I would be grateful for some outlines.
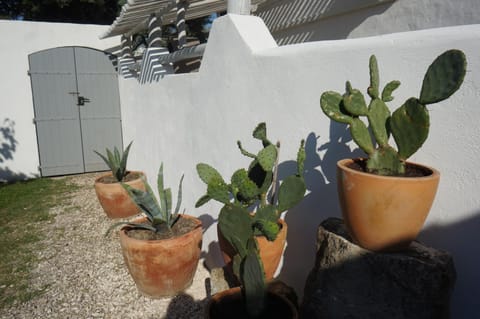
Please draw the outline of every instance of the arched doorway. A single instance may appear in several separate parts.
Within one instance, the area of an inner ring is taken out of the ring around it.
[[[29,55],[29,73],[31,80],[37,138],[40,162],[40,171],[42,176],[49,176],[97,171],[108,169],[101,159],[92,150],[104,152],[105,148],[122,147],[121,117],[117,73],[112,63],[115,57],[103,51],[82,47],[60,47],[36,52]]]

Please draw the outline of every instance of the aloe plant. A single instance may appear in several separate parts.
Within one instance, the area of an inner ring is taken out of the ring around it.
[[[303,199],[306,189],[303,173],[305,156],[304,141],[301,141],[297,157],[297,170],[296,174],[286,177],[276,191],[277,180],[278,158],[280,143],[273,144],[267,137],[266,123],[259,123],[252,133],[253,137],[261,141],[263,148],[256,154],[246,151],[239,140],[237,144],[241,154],[253,159],[247,169],[238,169],[232,176],[228,185],[217,170],[205,163],[197,164],[197,171],[200,178],[207,186],[207,193],[197,201],[196,208],[213,199],[224,204],[219,214],[218,225],[223,235],[236,252],[233,261],[233,272],[240,279],[248,313],[254,318],[260,316],[265,306],[265,276],[262,262],[259,256],[258,244],[255,235],[263,235],[270,241],[274,241],[280,230],[278,219],[283,212],[293,207]]]
[[[392,113],[386,103],[393,101],[392,92],[400,86],[400,81],[392,81],[386,84],[380,95],[379,82],[379,73],[376,57],[372,55],[369,62],[370,74],[370,85],[367,92],[371,99],[368,107],[363,94],[358,90],[353,88],[347,80],[345,94],[329,91],[323,93],[320,100],[320,104],[323,111],[332,120],[349,125],[352,137],[359,147],[368,154],[366,166],[368,172],[380,175],[388,175],[401,176],[405,174],[406,160],[420,148],[428,137],[430,121],[427,105],[445,100],[459,89],[463,81],[466,71],[466,59],[464,53],[459,50],[448,50],[436,58],[428,68],[424,78],[419,98],[412,97]],[[389,135],[393,135],[398,150],[389,144]],[[370,128],[359,117],[367,117]]]
[[[123,181],[128,173],[126,169],[129,151],[133,140],[122,153],[121,153],[115,145],[113,152],[106,148],[106,156],[102,154],[95,150],[93,151],[101,157],[110,169],[114,178],[119,182]]]
[[[166,231],[169,232],[178,219],[182,198],[182,184],[184,176],[182,175],[179,184],[177,201],[175,209],[172,214],[172,193],[170,188],[164,189],[163,168],[163,162],[159,169],[157,180],[158,191],[159,195],[159,200],[157,200],[149,184],[148,184],[142,175],[142,179],[145,185],[146,191],[140,190],[132,187],[127,184],[122,183],[122,185],[132,199],[147,217],[148,224],[143,224],[127,222],[120,222],[116,223],[110,227],[107,233],[113,228],[120,225],[127,225],[137,229],[145,229],[157,233]]]

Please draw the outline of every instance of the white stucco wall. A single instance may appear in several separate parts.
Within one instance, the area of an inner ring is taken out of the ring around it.
[[[215,167],[228,179],[238,167],[245,167],[250,161],[239,153],[235,142],[240,139],[246,148],[256,152],[260,146],[250,136],[257,122],[266,121],[269,137],[282,142],[280,175],[292,172],[294,168],[288,161],[295,159],[299,141],[305,137],[307,150],[306,177],[309,193],[301,204],[287,213],[286,218],[289,226],[288,243],[280,276],[301,295],[306,276],[313,265],[316,229],[320,222],[330,216],[341,216],[336,194],[335,165],[337,160],[360,153],[348,141],[349,135],[342,126],[331,123],[319,107],[319,97],[324,90],[343,91],[346,79],[364,91],[368,85],[368,58],[374,52],[378,59],[382,84],[394,79],[402,80],[402,85],[394,94],[396,99],[390,105],[396,108],[409,96],[418,96],[425,71],[434,58],[447,49],[456,48],[463,50],[468,58],[468,71],[462,88],[447,101],[431,106],[431,133],[425,145],[411,160],[438,168],[442,175],[437,197],[420,238],[431,246],[449,251],[453,254],[458,275],[453,301],[453,318],[469,318],[477,312],[477,297],[480,293],[480,259],[475,248],[480,227],[480,199],[478,192],[480,177],[476,162],[480,155],[478,122],[480,118],[478,103],[480,93],[480,25],[436,29],[349,40],[314,42],[278,47],[262,21],[255,17],[228,15],[215,21],[199,73],[167,76],[157,83],[140,86],[136,80],[120,80],[120,86],[125,143],[134,140],[129,161],[130,168],[145,170],[150,181],[155,182],[157,169],[163,160],[167,183],[176,189],[181,173],[185,172],[183,205],[191,215],[202,216],[207,225],[216,217],[221,206],[215,201],[195,210],[194,203],[207,189],[196,175],[195,164],[205,162]],[[216,227],[212,224],[204,234],[204,248],[209,265],[218,265],[218,249],[216,245]]]
[[[273,30],[273,35],[279,44],[286,44],[324,40],[355,38],[376,35],[458,25],[476,24],[480,23],[480,3],[476,0],[352,0],[330,1],[292,0],[280,0],[263,3],[255,14],[261,16],[266,22],[267,26]],[[295,17],[296,23],[291,21]],[[279,24],[285,27],[279,28]]]
[[[0,129],[5,129],[13,133],[14,142],[5,139],[0,131],[0,150],[15,146],[14,150],[8,154],[0,154],[0,170],[1,174],[0,179],[8,179],[12,180],[18,178],[31,177],[39,174],[38,168],[39,162],[35,126],[33,122],[34,114],[30,79],[27,73],[29,68],[28,61],[28,55],[41,50],[64,46],[82,46],[105,50],[119,45],[118,37],[102,40],[97,37],[106,30],[108,26],[14,21],[0,20],[0,78]],[[4,143],[9,147],[1,148]]]

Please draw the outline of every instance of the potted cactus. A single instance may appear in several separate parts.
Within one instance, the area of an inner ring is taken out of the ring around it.
[[[277,189],[277,177],[278,155],[280,144],[274,144],[267,138],[266,123],[261,123],[253,130],[253,137],[261,141],[263,147],[256,155],[243,149],[241,142],[237,142],[239,148],[242,155],[252,158],[252,161],[247,169],[239,169],[232,175],[230,183],[225,182],[219,172],[208,164],[201,163],[197,165],[197,171],[200,178],[207,186],[207,193],[197,201],[196,208],[213,199],[225,205],[220,214],[217,228],[220,247],[228,269],[232,269],[232,261],[238,253],[232,243],[233,238],[228,227],[227,212],[234,207],[237,212],[241,212],[250,223],[250,227],[254,230],[267,280],[272,279],[280,261],[286,241],[287,225],[280,217],[283,212],[294,206],[302,200],[306,191],[303,173],[305,155],[304,142],[302,141],[299,149],[297,162],[298,168],[296,174],[286,177]]]
[[[334,121],[349,125],[352,138],[368,156],[367,158],[340,160],[337,164],[337,179],[340,202],[345,222],[354,241],[365,248],[373,250],[393,250],[405,248],[416,238],[430,210],[439,183],[439,172],[433,168],[409,162],[406,160],[421,147],[427,138],[429,130],[429,113],[426,106],[446,99],[458,90],[462,83],[466,72],[466,59],[464,53],[458,50],[449,50],[437,57],[429,67],[424,78],[419,98],[412,97],[392,113],[386,103],[393,100],[392,93],[400,84],[399,80],[388,82],[380,94],[377,60],[373,54],[370,58],[370,85],[367,91],[371,99],[368,107],[362,93],[347,82],[345,95],[330,91],[322,93],[320,101],[323,112]],[[396,148],[389,144],[391,134],[395,142]],[[362,116],[368,120],[369,127],[361,120]]]
[[[125,263],[139,291],[148,297],[157,298],[174,295],[184,290],[190,286],[197,268],[202,246],[202,225],[200,219],[184,214],[179,214],[182,198],[182,187],[183,175],[180,181],[177,202],[175,209],[172,214],[172,193],[170,188],[165,189],[163,179],[163,163],[160,167],[157,180],[158,186],[159,200],[157,200],[150,186],[144,181],[146,191],[134,188],[127,184],[121,183],[125,190],[146,216],[130,222],[125,221],[116,223],[109,228],[108,232],[119,225],[124,225],[120,231],[120,242]]]
[[[266,279],[263,265],[260,255],[258,241],[255,233],[257,229],[254,222],[255,218],[260,221],[260,217],[249,214],[244,207],[226,202],[220,213],[219,221],[222,232],[234,251],[233,266],[234,273],[240,281],[241,286],[229,289],[213,296],[206,307],[206,318],[212,319],[229,318],[266,318],[289,319],[298,318],[297,310],[291,302],[282,296],[266,289]],[[269,223],[276,223],[273,218],[269,222],[261,221],[270,229]]]
[[[115,219],[129,217],[137,214],[141,211],[133,202],[120,184],[122,182],[127,184],[135,188],[145,190],[142,179],[143,173],[138,171],[127,171],[126,166],[129,152],[132,141],[122,153],[115,147],[113,152],[106,148],[106,155],[93,151],[105,161],[111,171],[96,178],[94,185],[97,197],[103,209],[109,218]]]

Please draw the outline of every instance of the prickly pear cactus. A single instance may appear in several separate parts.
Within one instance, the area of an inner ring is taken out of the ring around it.
[[[278,222],[281,213],[298,204],[304,196],[306,189],[303,175],[305,156],[304,142],[302,139],[297,156],[297,173],[284,179],[280,185],[277,193],[275,189],[277,183],[274,176],[278,166],[278,156],[280,144],[273,144],[268,140],[266,127],[265,123],[260,123],[254,130],[252,136],[262,142],[263,148],[255,154],[243,149],[241,142],[237,142],[241,154],[252,159],[248,169],[239,169],[234,172],[230,180],[230,184],[226,183],[217,170],[210,166],[202,163],[197,165],[197,171],[200,178],[207,186],[207,193],[197,201],[196,208],[213,199],[224,204],[219,216],[218,225],[223,235],[235,250],[236,254],[233,259],[233,270],[242,283],[248,313],[253,318],[260,316],[264,307],[265,285],[265,278],[263,265],[260,259],[255,235],[263,235],[270,241],[275,240],[280,230]],[[252,207],[256,207],[255,213],[251,214]]]
[[[400,86],[400,81],[392,81],[386,84],[381,94],[379,86],[380,80],[376,57],[372,55],[369,62],[370,76],[370,85],[366,91],[371,99],[367,107],[363,94],[358,90],[353,88],[347,80],[345,95],[330,91],[323,93],[320,99],[320,104],[323,111],[332,120],[349,125],[352,138],[362,150],[368,154],[367,171],[375,174],[400,176],[404,174],[406,160],[422,146],[428,136],[430,122],[428,110],[425,105],[436,103],[445,100],[459,89],[463,81],[466,71],[466,59],[464,53],[459,50],[448,50],[436,58],[428,68],[424,78],[419,98],[410,98],[392,114],[386,103],[393,100],[392,92]],[[391,134],[394,139],[398,150],[388,144]],[[366,117],[367,121],[363,121],[360,117]],[[369,127],[365,124],[368,120]]]

